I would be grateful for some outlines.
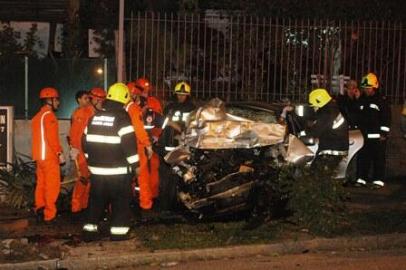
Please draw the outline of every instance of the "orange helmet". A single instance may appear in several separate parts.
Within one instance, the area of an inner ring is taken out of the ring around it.
[[[153,111],[157,113],[161,114],[163,113],[161,104],[159,100],[157,98],[153,97],[148,97],[147,102],[147,106]]]
[[[90,90],[90,96],[94,98],[105,99],[106,97],[106,92],[101,88],[95,87]]]
[[[41,90],[39,95],[40,99],[51,98],[59,98],[59,94],[57,90],[54,88],[50,87],[46,87],[42,89]]]
[[[142,78],[138,78],[135,82],[135,86],[141,90],[142,92],[147,93],[151,90],[151,84],[147,78],[141,77]]]
[[[129,90],[131,95],[140,95],[142,94],[142,90],[138,88],[134,82],[131,82],[127,84],[127,86]]]

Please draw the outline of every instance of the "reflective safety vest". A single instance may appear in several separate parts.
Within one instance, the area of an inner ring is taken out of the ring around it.
[[[55,114],[52,110],[49,105],[44,105],[37,114],[33,117],[32,122],[32,158],[36,161],[53,159],[58,160],[58,155],[62,153],[62,149],[59,138],[59,134],[58,121]]]
[[[120,103],[110,101],[106,101],[105,106],[105,111],[97,112],[90,120],[84,132],[83,143],[84,152],[87,159],[90,172],[95,175],[121,175],[130,173],[129,166],[133,167],[138,165],[139,159],[137,151],[136,139],[134,129],[129,116]]]

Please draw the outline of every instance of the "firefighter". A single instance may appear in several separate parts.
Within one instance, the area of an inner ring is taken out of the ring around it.
[[[368,174],[371,167],[373,171],[372,180],[372,187],[379,188],[383,187],[385,185],[384,178],[385,177],[386,145],[387,140],[390,129],[390,111],[385,97],[379,92],[379,83],[376,75],[372,73],[369,73],[363,77],[360,85],[363,91],[363,96],[360,105],[359,127],[364,137],[364,145],[359,154],[358,162],[356,186],[365,186],[368,181]]]
[[[91,186],[87,222],[83,225],[84,240],[89,241],[94,240],[98,234],[98,223],[107,205],[111,205],[111,213],[110,236],[111,240],[121,240],[128,239],[130,228],[130,222],[131,214],[130,207],[132,174],[138,170],[139,158],[137,152],[137,147],[135,133],[129,117],[123,106],[130,101],[130,94],[126,85],[121,83],[115,83],[109,88],[104,106],[104,110],[97,112],[90,120],[84,132],[83,141],[83,149],[88,163],[91,176]]]
[[[87,106],[79,106],[72,115],[71,120],[71,126],[69,134],[69,143],[71,148],[70,153],[70,158],[75,162],[75,166],[78,173],[78,178],[74,186],[72,194],[71,208],[72,214],[77,214],[87,208],[90,188],[89,180],[90,174],[81,144],[81,138],[90,118],[96,113],[94,112],[101,110],[106,94],[104,90],[98,87],[91,89],[89,93],[91,101]],[[78,104],[80,99],[77,97]]]
[[[46,87],[41,90],[39,96],[43,105],[38,113],[32,118],[32,157],[36,164],[36,177],[35,200],[35,210],[38,218],[42,219],[46,222],[52,222],[55,218],[57,213],[57,209],[55,204],[60,191],[60,165],[64,165],[65,161],[59,138],[59,132],[58,121],[54,112],[58,109],[60,104],[58,91],[54,88],[50,87]]]
[[[159,196],[160,200],[160,207],[162,211],[170,211],[173,207],[173,202],[176,197],[176,186],[175,179],[172,175],[171,168],[164,160],[164,156],[169,152],[173,150],[178,146],[187,121],[190,114],[195,108],[195,106],[191,99],[191,88],[189,84],[183,81],[178,83],[177,83],[174,89],[174,95],[176,96],[176,100],[167,105],[164,110],[164,115],[165,119],[162,128],[162,134],[158,142],[158,145],[160,160],[159,174],[160,184]]]
[[[149,108],[153,107],[156,112],[161,114],[163,113],[161,105],[159,101],[156,97],[150,95],[152,91],[153,87],[153,86],[149,80],[144,77],[141,77],[134,82],[136,88],[137,87],[140,91],[141,89],[141,96],[140,96],[142,101],[141,106],[144,112]]]
[[[143,113],[144,127],[148,134],[152,144],[157,143],[158,140],[162,131],[163,117],[163,112],[161,104],[159,100],[155,97],[150,95],[153,89],[153,86],[149,80],[145,77],[141,77],[134,82],[134,86],[139,90],[140,90],[139,101]],[[150,188],[152,195],[153,199],[156,199],[158,197],[159,189],[159,157],[154,151],[149,160],[149,178]]]
[[[349,142],[348,123],[341,113],[336,103],[325,89],[314,89],[309,95],[309,102],[316,112],[315,117],[316,118],[313,125],[299,134],[301,136],[308,136],[314,138],[318,138],[319,141],[318,148],[315,159],[312,164],[314,168],[321,166],[329,168],[336,168],[341,160],[348,154]]]
[[[153,198],[150,186],[149,177],[148,161],[152,156],[153,152],[150,140],[147,133],[144,128],[142,112],[140,105],[141,90],[136,87],[134,83],[130,83],[127,85],[132,99],[132,101],[127,104],[125,108],[131,118],[131,122],[134,128],[137,139],[137,145],[138,153],[140,160],[140,173],[138,177],[138,183],[140,195],[139,196],[139,202],[140,208],[144,210],[148,210],[152,208],[153,204]]]
[[[144,127],[148,134],[152,145],[156,147],[157,143],[162,132],[162,126],[164,122],[164,116],[160,113],[161,109],[160,104],[156,104],[150,103],[148,107],[143,116],[144,123]],[[159,167],[160,163],[159,159],[159,155],[154,151],[149,161],[149,177],[150,189],[152,194],[152,198],[156,200],[158,199],[159,191]]]

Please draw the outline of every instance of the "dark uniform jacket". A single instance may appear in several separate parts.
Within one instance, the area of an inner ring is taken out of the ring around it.
[[[189,97],[184,103],[173,102],[168,104],[164,110],[165,123],[164,121],[163,127],[163,131],[159,143],[161,150],[164,151],[160,153],[164,153],[172,150],[178,145],[178,141],[176,140],[175,136],[180,134],[176,130],[166,125],[165,121],[169,120],[178,123],[184,130],[187,119],[191,113],[196,107]]]
[[[347,150],[348,152],[349,144],[349,140],[348,125],[346,120],[339,110],[337,104],[332,100],[328,104],[316,111],[316,119],[314,125],[302,132],[301,135],[311,136],[319,139],[319,143],[318,154],[344,155]]]
[[[387,136],[390,130],[391,115],[389,107],[387,103],[386,98],[378,93],[374,94],[376,95],[370,96],[362,96],[361,101],[359,105],[360,112],[359,119],[359,127],[365,139],[379,139],[383,136]]]
[[[97,112],[90,120],[84,134],[83,139],[84,152],[86,157],[91,174],[98,175],[121,175],[130,173],[129,166],[134,168],[138,166],[139,158],[137,153],[137,149],[135,133],[128,114],[124,109],[122,104],[117,102],[106,100],[104,107],[104,111]]]
[[[341,112],[346,119],[350,128],[354,129],[358,128],[359,117],[360,113],[360,104],[361,98],[357,99],[352,99],[347,95],[338,95],[336,101],[337,99],[337,105],[338,105]]]

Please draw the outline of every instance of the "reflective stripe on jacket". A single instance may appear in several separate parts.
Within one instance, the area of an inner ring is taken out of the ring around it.
[[[35,161],[39,160],[54,159],[58,159],[58,154],[62,152],[62,149],[59,138],[59,134],[58,121],[55,114],[52,110],[49,105],[44,105],[37,114],[33,117],[32,122],[32,157]]]

